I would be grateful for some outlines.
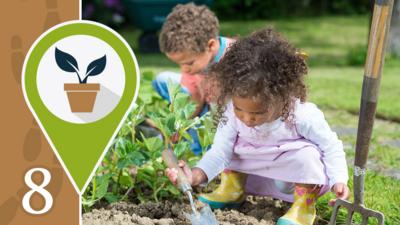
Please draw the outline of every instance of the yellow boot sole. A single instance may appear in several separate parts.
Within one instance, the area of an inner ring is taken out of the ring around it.
[[[244,198],[237,202],[222,202],[214,201],[204,198],[206,197],[200,196],[199,195],[199,200],[204,203],[208,204],[213,209],[233,208],[239,208],[244,202]]]

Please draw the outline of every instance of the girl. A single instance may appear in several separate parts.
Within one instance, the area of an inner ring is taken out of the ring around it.
[[[292,206],[287,213],[278,220],[277,225],[312,225],[316,216],[315,203],[317,198],[331,189],[338,198],[347,198],[349,193],[347,185],[348,172],[342,143],[330,129],[322,113],[314,104],[306,102],[306,87],[304,83],[304,77],[307,72],[307,67],[304,59],[288,41],[268,27],[234,43],[222,60],[211,68],[210,78],[219,88],[217,103],[217,115],[220,120],[212,147],[193,169],[189,169],[182,160],[180,165],[193,186],[209,182],[225,169],[229,169],[228,178],[222,176],[222,184],[213,193],[201,196],[200,200],[207,202],[212,206],[234,206],[244,201],[244,192],[255,195],[265,195],[292,202]],[[172,182],[176,181],[176,170],[167,170],[167,174]]]

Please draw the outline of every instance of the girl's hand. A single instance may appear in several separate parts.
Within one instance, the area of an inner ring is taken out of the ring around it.
[[[347,185],[343,183],[336,183],[332,188],[332,192],[334,192],[336,196],[336,198],[344,200],[348,199],[350,191]],[[333,199],[329,201],[329,205],[332,206],[335,204],[336,200],[337,199]]]
[[[200,169],[198,168],[194,168],[191,170],[184,161],[180,160],[179,159],[178,165],[183,171],[188,181],[191,186],[196,186],[206,181],[207,181],[207,177],[204,172]],[[169,168],[166,169],[166,175],[175,186],[177,183],[178,175],[178,171],[174,168],[171,169]]]
[[[190,169],[187,165],[183,160],[179,160],[178,165],[183,171],[183,172],[187,179],[190,184],[191,186],[193,182],[192,173]],[[175,168],[169,169],[171,168],[167,168],[166,170],[166,174],[170,181],[175,185],[177,184],[178,176],[178,170]]]

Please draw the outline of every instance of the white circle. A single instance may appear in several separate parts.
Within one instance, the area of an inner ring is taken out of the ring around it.
[[[118,104],[123,94],[125,83],[125,71],[121,60],[115,50],[109,44],[98,38],[87,35],[72,35],[58,41],[49,48],[43,56],[39,64],[37,74],[37,86],[40,98],[51,113],[63,120],[74,123],[87,123],[96,121],[108,115]],[[56,48],[74,57],[78,65],[78,69],[81,80],[85,79],[85,74],[88,66],[91,62],[106,55],[106,65],[104,71],[98,75],[88,77],[87,84],[100,83],[100,89],[97,94],[92,112],[72,112],[67,94],[63,87],[65,83],[79,84],[79,79],[77,73],[64,71],[57,65],[55,57],[55,50]]]

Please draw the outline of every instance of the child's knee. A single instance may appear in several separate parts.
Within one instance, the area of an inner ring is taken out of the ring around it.
[[[293,158],[294,162],[295,163],[298,170],[299,171],[307,171],[307,173],[311,173],[311,174],[315,173],[320,174],[322,170],[323,172],[324,170],[324,165],[321,158],[322,157],[321,153],[317,148],[316,146],[311,146],[298,150],[297,150]]]

